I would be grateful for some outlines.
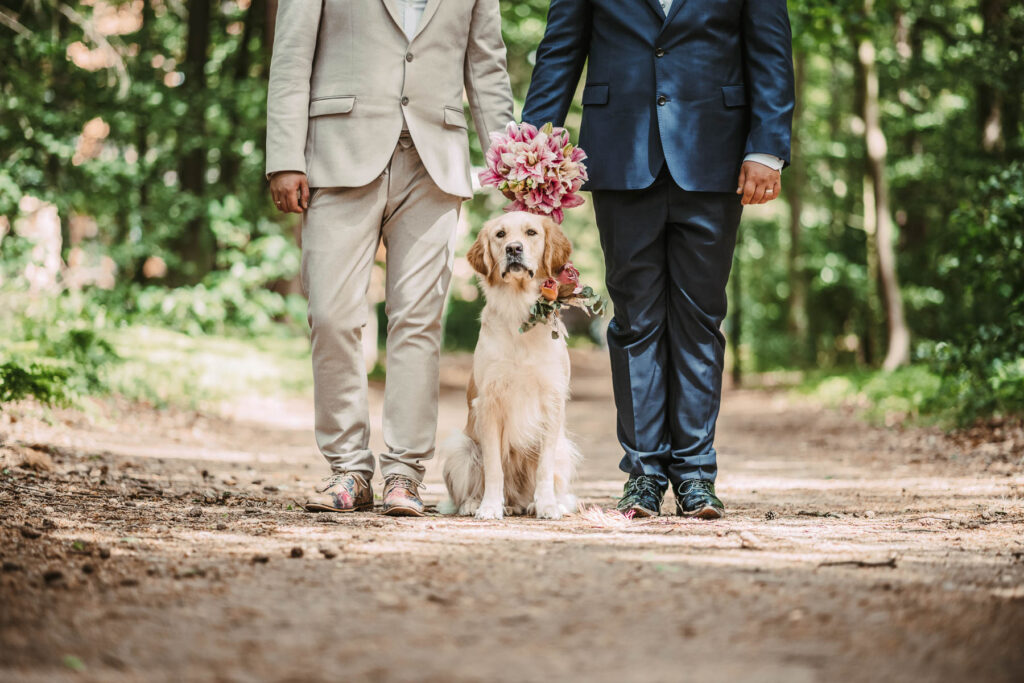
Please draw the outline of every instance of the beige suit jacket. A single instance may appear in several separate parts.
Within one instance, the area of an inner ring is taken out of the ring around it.
[[[311,187],[362,187],[381,174],[388,163],[403,127],[403,116],[424,165],[434,182],[447,193],[466,198],[472,196],[467,128],[463,105],[463,90],[467,95],[474,124],[486,150],[490,132],[502,129],[514,117],[513,102],[507,70],[498,0],[428,0],[414,38],[406,38],[393,0],[280,0],[269,81],[266,172],[305,171]]]

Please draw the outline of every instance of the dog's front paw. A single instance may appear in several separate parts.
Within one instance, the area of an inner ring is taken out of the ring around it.
[[[547,519],[556,520],[562,518],[563,512],[556,500],[537,500],[534,504],[537,519]]]
[[[475,518],[479,520],[502,520],[504,512],[502,502],[495,503],[487,501],[482,501],[475,513]]]
[[[574,514],[578,508],[578,502],[576,497],[571,494],[565,494],[557,496],[558,505],[564,515]]]
[[[479,500],[472,499],[470,500],[464,501],[458,509],[458,514],[462,516],[473,516],[476,512],[480,504]]]

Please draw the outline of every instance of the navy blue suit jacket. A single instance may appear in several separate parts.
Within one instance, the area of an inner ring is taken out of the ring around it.
[[[686,191],[736,192],[739,167],[747,153],[770,153],[788,162],[794,97],[791,33],[786,0],[673,0],[667,18],[658,0],[551,0],[546,33],[540,45],[522,118],[526,123],[563,125],[584,66],[588,62],[579,145],[588,153],[589,190],[643,189],[651,184],[666,161],[674,181]]]

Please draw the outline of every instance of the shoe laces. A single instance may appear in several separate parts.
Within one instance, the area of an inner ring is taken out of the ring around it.
[[[322,479],[326,484],[323,490],[326,490],[335,485],[342,484],[348,479],[350,478],[354,479],[356,484],[366,486],[367,484],[366,479],[360,474],[353,472],[344,472],[330,475]]]
[[[702,491],[714,495],[713,483],[711,481],[702,479],[697,479],[695,480],[690,480],[683,484],[689,484],[688,493],[696,491]]]
[[[403,487],[415,492],[419,489],[425,486],[422,482],[418,482],[407,476],[398,474],[387,476],[385,483],[387,489],[391,489],[397,486]]]
[[[642,494],[649,494],[659,498],[661,492],[660,488],[652,477],[640,475],[630,480],[630,487],[628,493],[634,496],[638,496]]]

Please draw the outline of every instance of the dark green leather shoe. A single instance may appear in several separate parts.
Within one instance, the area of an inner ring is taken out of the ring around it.
[[[691,517],[711,520],[721,518],[724,514],[724,503],[716,496],[713,482],[706,480],[690,479],[682,481],[676,490],[676,507],[678,516]]]
[[[620,511],[624,513],[632,512],[632,517],[648,517],[660,515],[664,491],[652,477],[641,475],[630,477],[624,487],[624,492],[616,507]]]

